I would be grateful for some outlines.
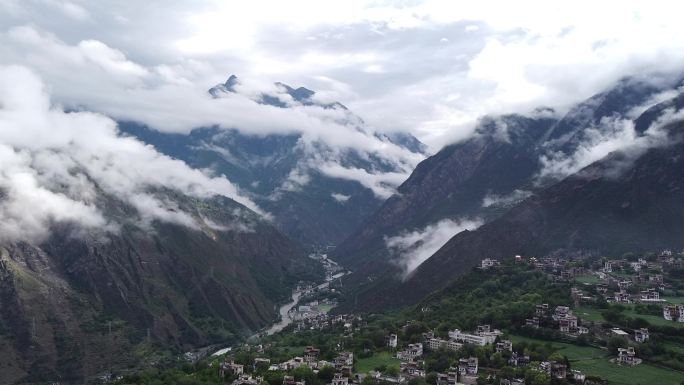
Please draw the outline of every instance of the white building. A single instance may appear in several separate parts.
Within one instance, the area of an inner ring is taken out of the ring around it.
[[[398,338],[396,334],[390,334],[389,337],[388,342],[388,346],[391,348],[396,348],[398,343]]]
[[[649,332],[647,328],[639,328],[641,329],[636,329],[634,332],[634,340],[637,342],[641,343],[647,341],[649,338]]]
[[[461,332],[459,329],[455,329],[451,331],[450,330],[449,335],[450,339],[460,342],[476,345],[483,346],[494,343],[497,336],[501,335],[500,331],[495,329],[491,330],[487,329],[487,330],[482,329],[477,332],[477,334],[470,334]]]

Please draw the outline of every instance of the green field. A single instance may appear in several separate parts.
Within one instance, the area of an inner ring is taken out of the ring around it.
[[[333,307],[332,305],[324,304],[320,305],[319,304],[319,308],[322,312],[326,312],[326,313],[332,309]]]
[[[575,276],[575,281],[585,284],[598,284],[602,282],[596,275],[590,274],[586,274],[586,275]]]
[[[674,296],[670,297],[664,297],[664,298],[668,303],[675,304],[684,304],[684,297],[677,297]]]
[[[635,311],[633,306],[627,305],[625,310],[621,313],[630,318],[642,318],[652,325],[681,327],[684,327],[684,323],[668,321],[660,316],[640,314]],[[589,307],[580,307],[575,310],[575,314],[580,318],[587,321],[602,322],[604,320],[601,314],[602,309],[598,309]]]
[[[648,364],[642,364],[632,367],[619,366],[609,361],[610,357],[606,351],[593,347],[586,347],[560,342],[552,342],[552,347],[569,359],[572,368],[577,369],[589,375],[597,375],[607,379],[611,385],[648,385],[652,384],[667,385],[679,385],[684,379],[684,374],[673,370],[665,369]],[[520,336],[511,336],[512,342],[535,342],[541,344],[546,344],[549,342]]]
[[[583,320],[588,321],[600,322],[604,320],[601,314],[601,310],[599,309],[588,307],[580,307],[575,310],[576,315]]]
[[[356,366],[357,373],[366,373],[382,365],[399,367],[400,360],[388,352],[379,352],[370,357],[358,359]]]

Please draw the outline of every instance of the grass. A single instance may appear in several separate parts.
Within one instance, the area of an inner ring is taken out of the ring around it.
[[[575,310],[576,315],[583,320],[597,322],[601,322],[604,320],[600,309],[593,308],[589,307],[580,307]]]
[[[626,305],[626,309],[621,313],[630,318],[642,318],[652,325],[663,326],[671,326],[684,328],[684,323],[668,321],[660,316],[645,314],[640,314],[635,311],[633,306],[629,305]],[[575,310],[575,314],[584,321],[603,322],[604,320],[601,311],[603,310],[589,307],[580,307]]]
[[[329,311],[333,308],[333,306],[328,304],[321,304],[323,305],[319,305],[319,309],[323,312],[327,313]]]
[[[598,284],[602,282],[596,275],[590,274],[586,274],[584,275],[576,276],[574,281],[585,284]]]
[[[356,366],[357,373],[367,373],[372,370],[380,366],[385,365],[389,367],[392,366],[399,368],[400,360],[388,352],[379,352],[370,357],[358,359]]]
[[[645,385],[649,384],[670,385],[679,385],[684,379],[684,373],[643,363],[633,367],[620,366],[611,362],[610,357],[606,351],[593,347],[576,345],[559,342],[551,342],[552,348],[567,357],[572,368],[577,369],[588,375],[598,375],[608,380],[610,385]],[[541,344],[546,344],[549,342],[520,336],[511,336],[512,342],[535,342]]]
[[[674,304],[684,304],[684,297],[678,297],[672,296],[674,297],[667,297],[663,298],[669,303]]]

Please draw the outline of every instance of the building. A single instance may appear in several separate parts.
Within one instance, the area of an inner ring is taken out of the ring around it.
[[[549,305],[545,303],[546,304],[540,304],[536,305],[535,310],[535,315],[538,317],[543,317],[547,315],[549,307]]]
[[[529,364],[530,362],[530,357],[528,356],[524,356],[520,355],[516,352],[511,353],[511,357],[508,361],[509,365],[517,367],[521,366],[525,366]]]
[[[660,297],[660,293],[656,289],[652,288],[649,288],[649,289],[641,291],[640,294],[640,301],[643,302],[659,302],[661,301]]]
[[[525,381],[524,378],[516,379],[518,378],[514,379],[501,379],[500,381],[500,385],[525,385]]]
[[[224,361],[219,367],[219,375],[222,379],[228,374],[239,376],[244,373],[244,369],[243,365],[237,364],[232,361]]]
[[[565,317],[558,320],[559,324],[559,328],[561,332],[566,333],[576,332],[577,330],[578,325],[578,321],[577,317],[571,314],[567,314]]]
[[[340,373],[335,373],[335,374],[330,385],[348,385],[349,381],[349,378],[344,376]]]
[[[620,303],[629,303],[630,301],[630,297],[628,293],[623,289],[619,291],[614,293],[614,301]]]
[[[634,332],[634,340],[639,343],[643,343],[649,339],[649,332],[647,328],[639,328],[641,329],[636,329]]]
[[[538,328],[540,323],[540,322],[539,318],[535,316],[529,319],[526,319],[526,326],[529,326],[534,328]]]
[[[462,375],[470,374],[468,375],[474,375],[478,373],[478,357],[470,357],[466,359],[465,358],[459,359],[458,372]]]
[[[388,338],[388,346],[391,348],[396,348],[398,343],[398,338],[396,334],[390,334]]]
[[[283,385],[306,385],[305,380],[298,381],[297,382],[293,376],[284,376],[283,379]]]
[[[673,321],[684,322],[684,305],[667,305],[663,307],[663,316],[665,320]]]
[[[418,343],[414,344],[409,344],[407,349],[404,350],[397,353],[397,358],[407,361],[412,361],[422,356],[423,354],[423,347],[422,343]]]
[[[429,338],[425,340],[426,347],[431,350],[438,350],[441,348],[454,351],[458,350],[462,348],[463,344],[460,343],[454,340],[447,340],[436,338]]]
[[[489,325],[482,325],[478,327],[477,334],[470,334],[461,332],[459,329],[455,329],[449,332],[449,336],[452,340],[465,343],[482,346],[493,343],[496,339],[497,336],[501,335],[501,332],[498,330],[490,330]]]
[[[552,316],[553,320],[557,321],[562,318],[564,318],[568,315],[573,313],[572,312],[568,306],[558,306],[554,309],[554,313]]]
[[[247,374],[241,374],[237,379],[232,382],[232,385],[259,385],[263,382],[263,378],[261,377],[252,377],[251,375]],[[300,385],[304,385],[303,381]]]
[[[320,349],[314,348],[313,346],[309,346],[305,348],[304,357],[304,362],[310,365],[317,363],[320,355]]]
[[[509,340],[503,340],[501,341],[496,343],[496,352],[500,352],[507,351],[512,352],[512,342]]]
[[[409,379],[420,377],[425,378],[425,372],[420,366],[418,362],[412,361],[414,362],[402,362],[400,365],[400,373],[404,378]]]
[[[499,261],[490,258],[486,258],[481,261],[481,268],[485,270],[491,268],[495,267],[500,265]]]
[[[566,378],[567,374],[567,366],[564,364],[556,362],[551,362],[550,369],[550,373],[551,377],[556,379],[563,380]]]
[[[618,348],[618,357],[616,361],[617,363],[625,365],[635,365],[639,364],[643,361],[636,357],[634,347],[630,347],[626,348]]]

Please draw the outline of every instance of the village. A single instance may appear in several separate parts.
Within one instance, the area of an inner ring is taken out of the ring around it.
[[[327,313],[337,302],[328,296],[336,291],[333,285],[318,286],[303,284],[299,289],[306,293],[290,313],[292,322],[285,331],[291,336],[332,335],[342,341],[322,354],[322,349],[312,344],[283,360],[275,360],[273,350],[277,342],[242,346],[248,351],[251,362],[237,360],[234,354],[227,355],[222,362],[216,364],[220,377],[232,380],[232,385],[257,385],[266,382],[272,385],[308,385],[302,373],[308,370],[329,385],[412,384],[456,385],[465,384],[535,385],[539,383],[606,384],[606,379],[579,369],[560,353],[540,354],[532,341],[544,335],[564,346],[582,346],[607,354],[601,365],[611,365],[618,371],[641,366],[647,357],[639,357],[640,345],[649,343],[651,336],[649,327],[617,327],[618,323],[603,319],[600,307],[618,305],[637,315],[644,313],[648,324],[657,325],[659,335],[673,328],[679,333],[684,329],[684,306],[668,272],[682,270],[684,260],[665,250],[655,256],[608,260],[587,264],[577,260],[552,257],[539,258],[516,256],[507,262],[543,274],[552,285],[569,289],[569,302],[552,304],[544,302],[537,303],[517,325],[503,325],[503,331],[489,324],[480,324],[471,330],[462,330],[456,327],[437,330],[426,329],[420,320],[406,320],[402,327],[385,335],[381,344],[374,341],[372,348],[343,341],[354,341],[370,327],[365,315]],[[487,258],[481,261],[479,270],[495,276],[498,269],[502,269],[502,261]],[[435,360],[440,361],[446,359],[447,364],[436,370]],[[281,374],[277,381],[265,379],[274,373]],[[421,313],[430,315],[431,307],[423,307]],[[332,267],[329,277],[338,272]]]

